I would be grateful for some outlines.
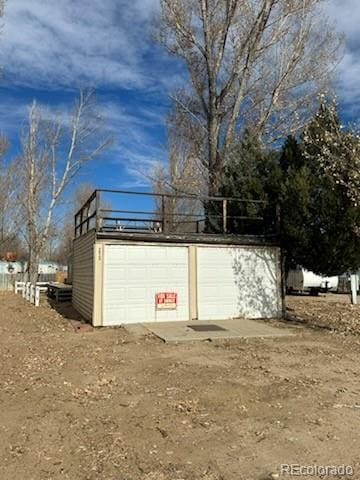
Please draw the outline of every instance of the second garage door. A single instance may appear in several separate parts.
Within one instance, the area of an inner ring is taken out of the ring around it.
[[[189,314],[188,251],[188,247],[182,247],[118,245],[105,245],[104,250],[103,316],[103,326],[142,322],[188,320]],[[157,311],[155,304],[155,295],[162,292],[175,292],[178,296],[178,305],[176,310]]]
[[[199,247],[197,253],[198,320],[212,320],[238,317],[257,318],[269,318],[279,316],[281,309],[280,299],[279,256],[279,249],[262,247],[258,248],[254,247]]]

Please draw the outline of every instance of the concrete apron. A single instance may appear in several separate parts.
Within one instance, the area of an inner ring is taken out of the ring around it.
[[[288,329],[273,326],[266,324],[260,320],[238,319],[229,319],[231,320],[209,321],[191,321],[185,322],[181,321],[149,323],[144,323],[141,325],[166,342],[176,342],[200,340],[231,339],[241,338],[268,337],[276,337],[291,336],[295,334]],[[199,327],[203,330],[197,331],[190,327]]]

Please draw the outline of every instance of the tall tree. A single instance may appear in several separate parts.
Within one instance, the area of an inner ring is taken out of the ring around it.
[[[2,136],[0,138],[0,253],[4,254],[6,250],[13,250],[19,246],[19,229],[21,224],[19,216],[20,212],[17,196],[17,191],[19,183],[19,169],[16,161],[11,161],[4,158],[8,148],[8,142],[6,138]]]
[[[307,269],[319,274],[336,275],[349,271],[357,270],[360,266],[360,236],[358,230],[360,223],[360,206],[356,205],[349,196],[347,188],[333,177],[323,165],[321,158],[314,154],[318,150],[323,151],[322,139],[328,135],[321,136],[318,129],[332,132],[336,117],[322,115],[323,122],[320,126],[317,114],[305,131],[309,132],[299,140],[289,136],[280,153],[266,151],[260,144],[257,139],[247,135],[236,149],[239,160],[228,163],[223,176],[220,191],[226,195],[266,201],[258,213],[264,217],[264,232],[270,232],[273,226],[275,209],[278,204],[281,209],[281,242],[285,253],[287,269],[298,264]],[[254,233],[254,226],[235,221],[229,221],[229,228],[235,233]],[[343,157],[337,146],[328,145],[328,149],[333,147],[331,154],[333,161]],[[243,215],[235,203],[229,214],[234,216]],[[311,131],[312,144],[308,143],[310,136]]]
[[[55,254],[56,260],[65,265],[68,263],[68,260],[73,250],[74,230],[74,216],[91,196],[95,189],[95,186],[91,184],[83,183],[76,188],[69,203],[69,207],[66,213],[65,217],[62,221],[61,229],[57,228],[57,237],[58,245]]]
[[[276,233],[277,207],[279,200],[280,179],[281,175],[277,153],[267,149],[260,143],[258,136],[247,129],[238,145],[234,146],[229,157],[225,162],[219,192],[223,197],[235,197],[241,199],[241,203],[236,200],[227,202],[227,228],[229,232],[241,234],[255,234]],[[217,202],[209,201],[206,206],[206,211],[208,219],[208,230],[210,230],[223,231],[222,205]]]
[[[178,56],[183,60],[189,73],[190,87],[173,97],[188,118],[188,123],[194,125],[189,142],[203,142],[201,160],[208,173],[208,189],[211,194],[217,193],[223,167],[239,129],[254,124],[258,136],[269,141],[284,137],[284,131],[289,133],[298,131],[311,113],[311,107],[314,96],[326,85],[337,59],[341,41],[329,24],[320,7],[321,1],[315,0],[161,0],[161,25],[159,29],[159,38],[171,54]]]
[[[189,124],[187,114],[184,113],[177,103],[174,102],[173,107],[170,112],[167,119],[167,126],[168,166],[160,162],[153,170],[151,176],[151,180],[154,192],[181,195],[178,197],[165,197],[163,201],[158,201],[157,208],[160,217],[162,209],[165,209],[167,223],[166,227],[167,231],[186,231],[186,227],[194,225],[182,223],[180,216],[184,213],[190,215],[187,220],[191,222],[191,215],[197,215],[201,209],[201,204],[194,199],[191,200],[179,197],[182,195],[187,195],[202,196],[206,190],[206,174],[202,163],[198,161],[200,157],[199,152],[202,145],[195,141],[191,142],[187,141],[190,137],[195,139],[194,125]]]
[[[302,147],[301,155],[304,163],[302,167],[291,167],[284,173],[283,182],[282,212],[283,224],[282,233],[284,247],[287,253],[288,264],[298,264],[309,270],[319,274],[330,275],[337,275],[348,271],[357,270],[360,266],[360,238],[356,226],[360,225],[360,208],[350,200],[344,187],[339,184],[323,170],[320,161],[311,161],[304,156],[305,143]]]
[[[338,107],[335,100],[329,100],[323,96],[320,108],[311,123],[305,130],[304,134],[305,150],[305,154],[309,161],[315,161],[319,163],[323,171],[345,190],[350,200],[356,205],[360,205],[360,133],[358,129],[349,125],[345,128],[341,124],[338,113]]]
[[[316,266],[313,270],[328,274],[355,271],[360,267],[360,176],[359,169],[360,139],[358,134],[350,127],[345,128],[341,126],[336,103],[323,98],[319,110],[305,130],[303,136],[303,157],[305,165],[312,177],[313,188],[309,206],[310,220],[308,235],[311,249],[304,251],[302,265],[307,268],[312,264]]]
[[[30,109],[28,128],[22,139],[22,154],[19,161],[22,178],[22,189],[20,198],[25,220],[25,236],[28,247],[28,263],[29,275],[32,282],[36,280],[40,256],[48,240],[56,208],[59,204],[66,188],[86,163],[99,156],[109,144],[109,138],[102,133],[102,127],[103,123],[96,107],[93,91],[80,91],[79,97],[72,112],[65,117],[61,115],[45,115],[44,111],[34,102]]]

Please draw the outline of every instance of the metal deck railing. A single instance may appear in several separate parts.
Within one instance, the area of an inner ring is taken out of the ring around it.
[[[98,233],[107,233],[120,236],[126,233],[169,235],[189,234],[204,235],[274,235],[278,234],[279,216],[277,210],[270,211],[266,203],[260,200],[252,200],[230,197],[220,197],[183,195],[154,193],[135,192],[120,190],[103,190],[95,190],[75,216],[75,238],[94,230]]]

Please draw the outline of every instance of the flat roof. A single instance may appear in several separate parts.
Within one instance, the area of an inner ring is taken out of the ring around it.
[[[158,233],[152,233],[151,235],[144,233],[130,233],[122,231],[120,232],[96,232],[96,238],[100,240],[135,241],[154,243],[189,243],[198,244],[229,245],[280,246],[279,238],[275,235],[271,236],[226,234],[227,235],[211,234],[194,234],[190,233],[180,234],[170,233],[172,234]]]

